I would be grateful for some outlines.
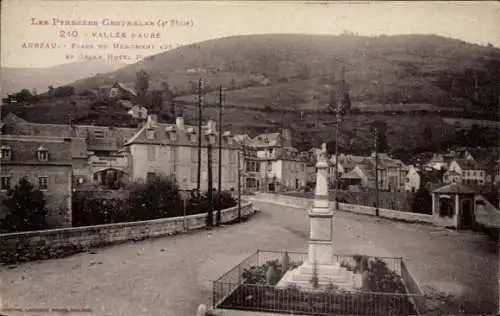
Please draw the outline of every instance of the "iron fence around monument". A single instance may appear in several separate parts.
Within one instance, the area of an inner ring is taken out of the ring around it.
[[[264,251],[258,250],[225,273],[213,283],[213,309],[226,309],[289,314],[293,313],[303,315],[400,315],[422,315],[425,307],[425,298],[418,284],[408,270],[402,259],[393,257],[375,257],[356,255],[335,255],[336,260],[343,266],[352,268],[353,265],[366,266],[363,262],[382,262],[385,267],[396,275],[402,286],[399,290],[393,291],[386,289],[375,291],[365,289],[357,292],[349,292],[339,291],[334,288],[326,289],[317,289],[312,292],[294,287],[278,288],[274,285],[266,285],[266,268],[270,265],[278,266],[277,273],[281,276],[287,271],[280,271],[285,252],[275,251]],[[288,258],[289,270],[296,268],[309,257],[306,253],[286,252]]]

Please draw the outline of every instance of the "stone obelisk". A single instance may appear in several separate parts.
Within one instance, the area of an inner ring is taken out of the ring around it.
[[[351,272],[340,266],[340,263],[336,261],[333,251],[333,220],[334,210],[330,205],[328,197],[328,163],[326,145],[327,144],[323,143],[321,152],[317,160],[316,169],[317,167],[315,195],[313,205],[308,214],[310,225],[310,232],[308,254],[308,258],[300,267],[285,274],[278,284],[279,287],[285,287],[292,284],[296,285],[302,288],[312,288],[311,280],[316,270],[318,281],[320,287],[326,286],[331,284],[345,290],[353,290],[361,287],[361,275],[355,275]]]

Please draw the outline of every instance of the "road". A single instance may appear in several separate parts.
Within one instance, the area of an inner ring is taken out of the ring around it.
[[[305,252],[307,248],[308,224],[305,210],[259,202],[255,202],[262,212],[245,223],[223,227],[212,231],[201,231],[188,234],[97,249],[92,252],[79,254],[66,258],[20,264],[10,268],[0,267],[0,289],[4,307],[27,307],[92,308],[95,315],[154,315],[181,316],[194,315],[197,307],[201,302],[210,305],[212,281],[256,250],[284,250]],[[482,311],[492,313],[497,311],[498,295],[498,246],[480,235],[469,232],[454,232],[423,225],[402,223],[347,213],[338,213],[335,218],[334,231],[334,246],[337,253],[359,253],[382,256],[402,256],[407,262],[410,270],[420,282],[426,293],[433,297],[431,306],[450,313]]]

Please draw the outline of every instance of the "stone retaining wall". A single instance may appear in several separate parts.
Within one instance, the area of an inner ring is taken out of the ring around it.
[[[275,194],[263,193],[259,193],[249,198],[253,199],[270,201],[279,204],[292,206],[302,208],[310,208],[313,204],[313,199],[304,198]],[[395,219],[404,221],[415,222],[434,223],[434,218],[432,215],[399,211],[379,208],[379,213],[380,217],[391,219]],[[375,215],[375,208],[361,205],[343,203],[339,203],[340,209],[342,211],[347,211],[360,214],[371,215]],[[330,201],[330,206],[333,206],[334,202]]]
[[[119,223],[100,225],[65,228],[17,233],[0,234],[0,263],[10,263],[40,259],[59,257],[88,249],[94,247],[128,241],[139,240],[176,234],[184,231],[184,226],[189,230],[195,230],[205,227],[206,213],[181,217],[168,218],[144,221]],[[238,206],[221,211],[221,223],[228,223],[237,219],[238,213]],[[254,215],[253,202],[246,202],[241,204],[241,216],[247,218]],[[214,224],[216,215],[214,211]]]

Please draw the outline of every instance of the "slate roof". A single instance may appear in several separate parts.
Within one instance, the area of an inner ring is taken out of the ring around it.
[[[234,140],[240,144],[251,145],[252,143],[252,138],[247,134],[237,134],[233,136]]]
[[[166,145],[189,146],[198,147],[198,127],[184,126],[184,128],[180,129],[174,124],[169,124],[157,123],[150,127],[146,125],[139,130],[125,145],[126,146],[133,144],[147,144]],[[207,126],[203,126],[202,131],[203,135],[201,145],[202,147],[206,147],[209,144],[207,134],[208,130]],[[241,149],[241,145],[236,142],[232,142],[232,144],[224,143],[224,136],[222,147],[225,148]],[[151,130],[155,132],[155,139],[147,139],[147,130]],[[218,147],[218,133],[215,131],[214,143],[211,145],[215,148]],[[169,132],[176,132],[175,140],[169,137]]]
[[[85,125],[77,125],[71,126],[67,124],[46,124],[32,123],[24,121],[18,123],[14,122],[10,123],[5,123],[3,130],[3,134],[14,135],[36,136],[53,137],[61,137],[82,138],[88,140],[85,145],[80,141],[75,142],[85,147],[85,150],[96,151],[115,151],[120,147],[137,132],[137,128],[114,127]]]
[[[484,168],[478,162],[474,160],[460,159],[454,159],[455,162],[459,165],[461,169],[466,170],[478,170]]]
[[[362,178],[356,171],[356,169],[355,169],[351,170],[351,171],[347,173],[342,176],[343,179],[362,179]]]
[[[469,187],[462,184],[456,183],[452,183],[447,185],[446,185],[435,190],[432,192],[439,193],[451,193],[468,194],[472,194],[476,193],[473,189]]]
[[[0,146],[8,146],[11,150],[11,159],[8,161],[2,161],[1,164],[26,164],[49,165],[57,164],[62,165],[71,165],[72,155],[72,139],[39,137],[17,137],[14,135],[3,135],[0,141]],[[37,150],[42,147],[48,150],[48,161],[39,161],[37,157]]]
[[[277,155],[277,159],[279,159],[289,161],[301,161],[305,162],[308,160],[301,156],[297,149],[293,148],[287,148],[285,149],[281,149],[279,154]]]
[[[258,135],[252,139],[252,146],[257,147],[281,146],[280,139],[281,141],[281,134],[276,132],[277,133],[263,133]]]

